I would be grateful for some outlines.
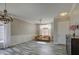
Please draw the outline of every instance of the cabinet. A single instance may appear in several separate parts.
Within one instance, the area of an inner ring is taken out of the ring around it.
[[[79,55],[79,38],[71,38],[71,54],[74,55]]]
[[[76,37],[74,38],[70,36],[67,36],[66,39],[66,46],[67,54],[70,55],[79,55],[79,37]]]

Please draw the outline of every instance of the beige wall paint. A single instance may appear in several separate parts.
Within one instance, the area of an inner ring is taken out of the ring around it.
[[[12,31],[11,35],[24,35],[29,34],[27,35],[35,33],[35,27],[37,27],[33,24],[20,20],[16,19],[16,21],[15,19],[11,25],[11,33]]]
[[[33,36],[37,35],[36,34],[36,25],[34,24],[29,23],[18,19],[15,19],[11,25],[11,45],[13,45],[26,42],[33,39]]]
[[[40,25],[38,24],[36,24],[36,34],[39,35],[40,33]]]

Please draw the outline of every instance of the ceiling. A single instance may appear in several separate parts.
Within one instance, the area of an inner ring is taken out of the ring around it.
[[[73,4],[71,3],[7,3],[7,9],[9,14],[10,12],[10,14],[19,18],[23,20],[35,23],[39,23],[41,18],[42,20],[42,22],[45,23],[49,23],[53,21],[54,17],[60,13],[61,12],[70,12],[73,8],[72,9]],[[4,4],[0,3],[0,10],[1,12],[4,8]],[[76,7],[78,7],[79,5],[78,3]],[[74,8],[78,10],[79,8]]]

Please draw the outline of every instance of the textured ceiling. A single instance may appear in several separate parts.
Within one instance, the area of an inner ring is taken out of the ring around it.
[[[51,23],[49,22],[53,21],[54,16],[58,15],[60,12],[67,12],[65,11],[70,12],[72,8],[72,5],[74,4],[68,3],[70,4],[66,3],[12,3],[8,4],[7,2],[7,9],[9,14],[10,12],[10,14],[22,19],[23,20],[35,23],[39,23],[40,21],[40,19],[42,19],[44,23]],[[1,12],[4,8],[4,4],[1,4],[0,2],[0,10]],[[77,7],[78,7],[78,6],[77,5]]]

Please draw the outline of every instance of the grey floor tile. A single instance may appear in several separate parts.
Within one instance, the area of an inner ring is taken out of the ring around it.
[[[48,43],[44,42],[33,41],[29,41],[24,43],[16,45],[15,46],[3,49],[0,49],[0,55],[66,55],[66,46],[64,45],[53,44],[52,42]]]

